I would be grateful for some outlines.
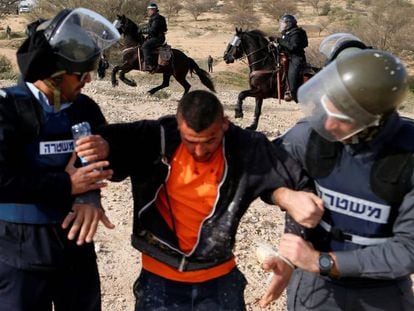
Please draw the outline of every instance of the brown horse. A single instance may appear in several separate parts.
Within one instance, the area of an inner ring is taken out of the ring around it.
[[[124,36],[124,42],[125,48],[122,53],[123,57],[122,64],[114,67],[112,71],[112,85],[115,86],[118,84],[116,77],[118,71],[120,71],[119,76],[120,80],[128,85],[133,86],[137,85],[134,80],[126,78],[125,74],[132,70],[141,70],[142,66],[143,58],[141,47],[145,38],[137,25],[131,20],[123,15],[118,17],[114,24],[122,36]],[[176,49],[172,49],[172,55],[168,64],[164,66],[158,66],[155,73],[163,73],[163,79],[162,84],[147,91],[152,94],[162,89],[169,86],[171,75],[184,87],[184,95],[188,92],[191,86],[186,79],[188,72],[192,73],[196,73],[203,85],[215,92],[214,85],[209,75],[205,70],[201,69],[193,59],[187,56],[181,51]]]
[[[253,130],[257,129],[263,103],[263,99],[270,98],[283,98],[285,93],[288,89],[287,76],[287,62],[282,53],[268,41],[263,32],[258,30],[246,31],[236,28],[236,32],[227,47],[224,53],[224,59],[227,64],[232,63],[237,59],[241,59],[243,56],[247,58],[250,71],[249,78],[250,89],[243,91],[239,93],[235,111],[235,118],[243,118],[243,108],[242,110],[243,100],[247,97],[254,97],[256,101],[254,119],[252,124],[248,128]],[[304,69],[304,82],[317,72],[318,68],[310,67]]]

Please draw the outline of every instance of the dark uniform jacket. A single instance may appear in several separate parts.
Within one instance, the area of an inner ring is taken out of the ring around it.
[[[166,19],[161,15],[157,13],[155,13],[149,18],[148,27],[148,33],[150,38],[154,38],[156,37],[160,38],[164,38],[165,34],[167,31],[167,26]]]
[[[15,204],[32,204],[41,207],[43,212],[53,218],[50,223],[40,224],[17,223],[0,219],[0,260],[9,265],[19,268],[32,270],[47,269],[54,269],[66,259],[71,257],[66,255],[75,251],[95,256],[92,243],[81,247],[74,242],[67,239],[67,232],[61,229],[61,223],[64,217],[70,209],[74,198],[71,194],[71,184],[70,177],[64,170],[67,163],[62,162],[59,166],[50,166],[37,155],[29,150],[39,150],[39,137],[43,136],[42,140],[72,140],[70,126],[83,121],[88,121],[93,129],[107,122],[97,104],[91,98],[81,94],[70,107],[64,109],[69,121],[68,127],[70,131],[53,134],[53,128],[44,128],[46,122],[41,105],[24,83],[17,86],[0,90],[0,209],[10,203]],[[72,153],[67,153],[68,158]]]
[[[378,285],[382,282],[395,282],[402,279],[408,279],[414,271],[414,207],[414,162],[413,158],[414,148],[413,138],[414,132],[414,124],[401,118],[397,113],[392,113],[372,141],[346,145],[325,141],[312,130],[308,120],[303,120],[275,141],[275,144],[280,145],[296,159],[314,179],[320,195],[324,201],[325,213],[319,226],[308,235],[318,251],[335,251],[336,258],[341,274],[341,279],[337,280],[343,284],[362,286],[368,284]],[[327,233],[326,222],[335,229]]]
[[[282,37],[278,38],[277,40],[281,47],[287,52],[290,57],[305,57],[304,49],[308,46],[308,41],[306,33],[302,28],[296,26],[288,30],[282,31]]]
[[[154,203],[165,182],[168,178],[171,158],[181,142],[176,120],[173,116],[154,121],[143,121],[127,124],[110,125],[102,129],[101,134],[109,142],[111,151],[109,160],[114,170],[114,180],[121,180],[129,176],[131,180],[134,202],[134,215],[132,243],[135,248],[181,271],[203,269],[217,265],[232,258],[232,251],[235,241],[236,231],[241,218],[253,200],[279,187],[285,186],[299,189],[308,181],[302,174],[302,170],[282,150],[273,147],[263,134],[245,130],[231,124],[225,135],[223,146],[225,158],[225,166],[223,176],[218,189],[218,197],[211,213],[202,223],[197,243],[189,253],[185,253],[179,249],[176,237],[159,213]]]

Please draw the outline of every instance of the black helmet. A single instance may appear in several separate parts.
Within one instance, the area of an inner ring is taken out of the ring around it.
[[[149,3],[147,7],[147,9],[153,9],[157,11],[159,11],[158,7],[156,3]]]
[[[37,26],[19,49],[17,53],[17,58],[20,70],[25,81],[32,82],[48,78],[58,73],[81,73],[93,70],[95,69],[102,50],[110,46],[118,40],[120,36],[119,33],[111,23],[103,17],[95,12],[84,8],[72,9],[74,10],[66,9],[61,11],[56,17]]]
[[[297,25],[297,21],[295,17],[292,15],[288,14],[284,14],[279,20],[285,22],[287,26],[286,29],[287,30]]]

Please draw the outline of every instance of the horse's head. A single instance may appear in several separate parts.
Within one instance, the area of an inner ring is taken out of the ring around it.
[[[129,37],[138,44],[142,44],[144,40],[144,38],[137,25],[132,20],[128,18],[124,15],[117,15],[117,19],[113,23],[121,35],[124,35],[125,37]]]
[[[244,53],[243,48],[241,44],[242,37],[244,33],[241,28],[239,30],[236,26],[236,32],[228,44],[223,57],[224,60],[227,64],[232,63],[237,59],[241,58],[242,57]]]
[[[127,28],[128,20],[125,15],[117,15],[117,19],[115,20],[113,24],[121,35],[125,34],[125,32]]]

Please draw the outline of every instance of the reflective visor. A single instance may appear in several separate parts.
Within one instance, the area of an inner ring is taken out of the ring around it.
[[[344,84],[342,78],[346,79],[348,77],[341,77],[338,72],[335,61],[326,67],[299,88],[298,93],[299,104],[309,121],[312,128],[320,134],[324,138],[331,141],[342,141],[358,133],[368,127],[378,124],[380,116],[369,113],[360,106],[351,95]]]
[[[83,8],[78,8],[70,12],[56,28],[49,39],[49,43],[56,51],[56,53],[71,61],[80,62],[89,60],[93,57],[119,40],[120,35],[116,28],[106,19],[97,13],[93,11]]]

